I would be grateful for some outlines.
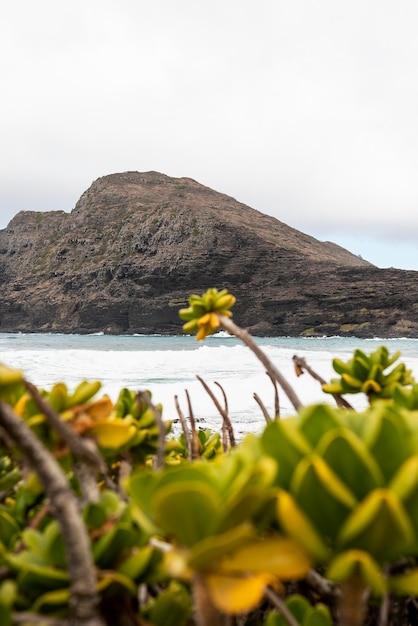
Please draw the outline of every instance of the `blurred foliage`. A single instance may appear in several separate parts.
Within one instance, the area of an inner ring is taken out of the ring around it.
[[[181,626],[220,624],[247,626],[284,626],[290,620],[302,626],[328,626],[345,623],[341,606],[350,589],[359,588],[366,601],[367,624],[378,623],[379,603],[391,597],[387,625],[418,592],[418,385],[400,359],[383,345],[369,355],[357,349],[349,361],[333,360],[338,377],[322,387],[327,394],[366,393],[370,406],[360,413],[326,403],[304,407],[292,417],[271,420],[259,435],[247,435],[235,448],[224,444],[225,434],[195,427],[192,419],[177,437],[171,431],[172,421],[161,421],[162,406],[153,404],[151,395],[122,389],[114,403],[107,395],[99,396],[100,382],[83,380],[72,392],[61,381],[48,390],[38,390],[44,403],[83,441],[95,442],[105,468],[93,470],[98,496],[86,502],[73,450],[57,431],[27,385],[23,373],[0,364],[0,412],[6,404],[42,442],[46,454],[57,459],[79,504],[96,571],[101,613],[108,625]],[[22,623],[21,615],[65,619],[69,617],[70,586],[67,558],[60,528],[36,474],[29,469],[18,446],[2,431],[0,441],[0,624]],[[200,340],[217,329],[236,299],[225,291],[210,290],[201,296],[190,296],[190,307],[181,311],[185,332],[196,332]],[[154,460],[162,452],[163,464],[157,468]]]

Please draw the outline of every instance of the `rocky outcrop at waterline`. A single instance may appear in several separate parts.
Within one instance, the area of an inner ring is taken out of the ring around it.
[[[186,305],[189,293],[201,292],[210,286],[229,289],[239,298],[233,312],[236,321],[258,335],[353,335],[361,337],[418,336],[418,272],[378,268],[335,244],[319,241],[275,219],[187,178],[176,179],[156,172],[129,172],[100,177],[81,197],[72,212],[19,212],[0,234],[0,331],[147,333],[177,334],[182,331],[177,309]]]

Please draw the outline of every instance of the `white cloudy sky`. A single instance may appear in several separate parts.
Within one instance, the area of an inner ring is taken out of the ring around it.
[[[71,210],[82,192],[99,176],[124,170],[156,170],[175,177],[189,176],[322,240],[333,240],[381,267],[391,266],[418,270],[418,6],[417,0],[35,0],[15,0],[2,3],[0,10],[0,229],[20,210]]]

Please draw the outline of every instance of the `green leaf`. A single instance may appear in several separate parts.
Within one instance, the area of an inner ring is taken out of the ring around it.
[[[130,523],[119,522],[96,541],[94,543],[92,549],[94,560],[97,566],[101,568],[112,568],[121,557],[121,555],[135,544],[135,535]]]
[[[416,455],[407,460],[399,469],[390,483],[389,487],[398,497],[402,502],[406,510],[416,532],[418,529],[418,456]]]
[[[368,421],[364,435],[365,442],[380,468],[386,481],[390,481],[393,476],[406,459],[413,454],[412,439],[412,434],[401,414],[390,407],[386,405],[380,405],[368,413]]]
[[[20,530],[18,525],[11,515],[6,511],[4,509],[0,509],[0,538],[3,543],[8,546],[12,541],[12,540]]]
[[[208,537],[199,542],[190,549],[189,556],[187,561],[189,566],[196,571],[202,571],[211,567],[225,555],[232,552],[253,539],[255,534],[255,530],[253,526],[247,523],[243,523],[232,528],[226,532]]]
[[[355,495],[360,500],[368,494],[371,490],[384,485],[384,478],[380,470],[373,457],[362,441],[352,432],[346,428],[339,428],[331,431],[325,434],[317,448],[316,453],[323,458],[344,483]]]
[[[267,511],[269,503],[273,503],[277,494],[277,489],[262,487],[252,487],[244,489],[243,492],[236,494],[229,500],[218,510],[213,522],[213,531],[218,533],[226,531],[247,520],[256,522],[257,518]]]
[[[6,554],[6,561],[12,569],[18,572],[17,581],[21,591],[27,593],[32,597],[36,597],[48,590],[63,588],[68,586],[69,579],[66,571],[56,568],[39,564],[30,553],[24,552],[16,555]]]
[[[167,590],[161,592],[153,602],[146,612],[147,618],[156,626],[184,626],[187,624],[192,611],[191,600],[189,595],[184,587],[179,583],[172,581]]]
[[[398,497],[388,489],[376,489],[367,496],[355,509],[347,519],[341,530],[338,539],[338,544],[346,549],[354,548],[368,552],[379,562],[383,562],[388,559],[400,557],[413,546],[415,539],[415,534],[407,514]]]
[[[347,516],[357,503],[355,496],[345,485],[322,458],[312,454],[301,461],[294,475],[291,485],[291,491],[299,505],[309,518],[315,527],[325,538],[334,539],[339,531],[341,525]]]
[[[0,478],[0,491],[6,491],[10,489],[16,485],[22,478],[22,474],[18,468],[14,468],[8,472],[3,474]]]
[[[329,608],[325,605],[319,602],[308,614],[303,622],[303,626],[333,626],[333,623]]]
[[[146,570],[150,562],[155,551],[155,548],[151,546],[144,546],[143,548],[137,549],[124,559],[121,564],[117,566],[117,571],[133,580],[137,581]]]
[[[107,519],[106,511],[101,503],[91,502],[86,505],[83,511],[83,519],[88,529],[97,529],[103,526]]]
[[[274,421],[267,425],[261,437],[261,441],[264,451],[278,462],[278,482],[281,487],[288,488],[294,471],[297,465],[301,459],[312,451],[311,446],[302,434],[297,429],[294,423],[289,420]]]
[[[70,597],[70,590],[66,588],[47,592],[39,596],[35,601],[31,608],[34,613],[51,613],[55,612],[59,609],[67,608]]]
[[[334,409],[328,405],[322,404],[318,404],[303,408],[300,412],[300,431],[313,448],[317,446],[323,435],[330,430],[341,426],[338,409]]]
[[[213,521],[217,513],[218,508],[223,505],[213,488],[204,483],[196,481],[169,484],[162,487],[156,492],[153,501],[153,508],[157,524],[170,536],[175,537],[183,546],[191,546],[212,533]]]

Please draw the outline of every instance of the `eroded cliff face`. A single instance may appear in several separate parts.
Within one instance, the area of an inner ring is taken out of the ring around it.
[[[101,177],[83,194],[72,212],[20,212],[0,234],[0,331],[110,332],[115,333],[181,333],[178,308],[186,305],[189,293],[200,293],[208,287],[227,288],[239,298],[234,310],[235,321],[259,335],[297,335],[418,336],[418,272],[378,269],[335,244],[321,242],[188,178],[175,179],[155,172],[128,172]]]

